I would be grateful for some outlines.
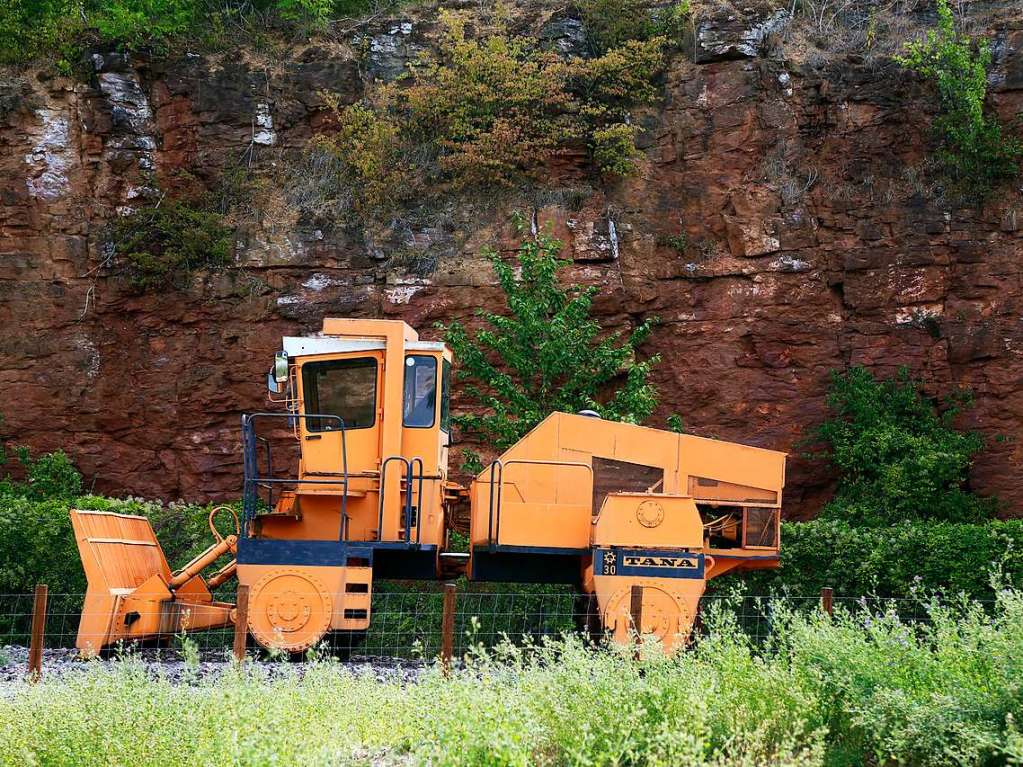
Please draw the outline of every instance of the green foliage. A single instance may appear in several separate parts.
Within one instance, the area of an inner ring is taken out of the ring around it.
[[[81,32],[82,25],[74,11],[77,4],[69,0],[3,0],[0,5],[0,64],[17,65],[46,53],[57,51],[62,55],[72,39]]]
[[[141,209],[117,220],[112,227],[112,240],[118,256],[132,285],[141,290],[172,287],[184,287],[194,270],[222,267],[228,263],[232,252],[232,230],[224,224],[223,215],[210,210],[194,207],[186,202],[164,200],[161,205]]]
[[[690,0],[680,0],[665,10],[659,21],[659,33],[677,45],[682,45],[686,37],[694,31],[693,15]]]
[[[974,599],[994,599],[991,572],[999,572],[1014,585],[1023,586],[1023,520],[995,521],[983,524],[962,524],[939,522],[906,522],[884,527],[867,527],[852,525],[843,520],[817,520],[800,523],[782,523],[781,568],[745,573],[742,577],[742,589],[751,595],[786,593],[798,596],[812,596],[825,587],[835,588],[835,594],[906,597],[919,590],[949,594],[964,593]],[[712,592],[733,588],[736,582],[727,578],[709,582]]]
[[[131,48],[136,48],[149,43],[159,46],[170,39],[182,36],[196,27],[202,16],[203,8],[199,0],[106,0],[96,6],[91,21],[104,39],[117,41]]]
[[[551,412],[593,409],[607,419],[639,423],[651,414],[657,402],[657,390],[647,380],[650,368],[660,360],[655,356],[639,362],[636,351],[651,332],[653,320],[645,321],[626,336],[621,330],[606,336],[590,313],[597,288],[564,287],[556,276],[566,262],[558,257],[563,244],[544,233],[525,240],[517,251],[515,265],[506,263],[495,251],[487,251],[507,304],[508,316],[480,309],[477,317],[484,326],[473,334],[458,321],[445,328],[445,337],[459,363],[458,377],[463,395],[483,410],[456,415],[455,422],[466,431],[482,436],[498,451],[510,446]]]
[[[688,245],[688,239],[685,231],[678,234],[658,237],[657,244],[671,249],[680,256],[685,255]]]
[[[469,38],[463,19],[443,12],[446,33],[436,54],[413,68],[408,78],[374,89],[363,103],[335,109],[337,130],[315,137],[311,149],[334,160],[320,165],[327,178],[321,186],[335,196],[352,195],[343,206],[364,219],[389,221],[399,209],[422,203],[428,195],[488,191],[516,186],[541,172],[559,151],[582,142],[591,143],[611,170],[625,170],[636,152],[625,122],[629,107],[654,101],[658,93],[656,80],[664,65],[663,38],[628,42],[596,59],[565,59],[535,46],[531,38],[509,35],[503,29]]]
[[[632,125],[617,123],[593,132],[592,141],[593,161],[603,175],[625,177],[635,172],[637,159],[639,155],[635,142],[638,128]]]
[[[54,59],[61,71],[70,71],[73,61],[81,57],[84,44],[98,40],[132,49],[167,50],[176,45],[194,47],[197,42],[224,42],[226,29],[253,32],[257,29],[276,28],[286,32],[324,29],[331,19],[363,15],[373,9],[374,0],[224,0],[215,4],[204,0],[3,0],[0,4],[0,64],[20,65],[44,58]]]
[[[99,510],[142,515],[149,518],[172,567],[183,565],[212,542],[207,523],[209,508],[175,503],[167,505],[133,499],[117,500],[82,494],[82,477],[66,454],[59,451],[33,459],[24,447],[15,450],[25,476],[24,481],[15,481],[8,476],[0,481],[0,594],[29,593],[37,582],[47,583],[54,594],[82,595],[86,586],[69,517],[70,508]]]
[[[10,484],[7,479],[6,492],[22,492],[28,498],[38,500],[50,498],[59,499],[66,499],[82,494],[82,479],[80,474],[63,450],[45,454],[36,460],[32,458],[27,448],[19,447],[16,452],[24,470],[26,479],[24,484]]]
[[[580,0],[578,5],[589,45],[594,53],[601,55],[632,40],[646,40],[654,35],[656,27],[646,4],[643,0]]]
[[[284,19],[304,23],[310,23],[317,27],[325,27],[334,11],[334,0],[277,0],[277,7]]]
[[[1012,137],[1003,136],[997,117],[984,115],[988,71],[992,58],[990,43],[984,39],[973,41],[956,29],[953,13],[948,0],[937,0],[939,20],[938,28],[928,32],[926,40],[909,44],[905,56],[896,58],[900,63],[932,80],[938,89],[942,112],[935,122],[935,127],[942,137],[943,143],[939,158],[953,183],[964,191],[983,196],[1001,181],[1018,176],[1020,160],[1023,156],[1023,143]]]
[[[836,495],[823,512],[826,517],[846,519],[859,524],[886,525],[905,520],[924,519],[972,523],[992,516],[993,502],[978,497],[963,489],[972,460],[983,446],[977,433],[956,431],[952,423],[962,407],[970,405],[970,398],[963,393],[949,399],[943,412],[937,412],[934,403],[921,394],[904,369],[895,378],[878,381],[864,367],[852,367],[847,373],[834,373],[827,402],[833,416],[816,429],[815,438],[826,446],[828,459],[840,476]]]
[[[810,767],[895,764],[922,767],[1007,764],[1022,747],[1018,729],[1020,660],[1023,656],[1023,595],[1005,590],[990,614],[972,605],[924,603],[925,622],[907,625],[894,614],[838,610],[833,620],[815,610],[795,613],[785,605],[772,605],[770,636],[755,648],[725,609],[706,613],[707,635],[692,649],[667,658],[653,647],[636,660],[630,648],[589,649],[573,637],[525,649],[508,646],[469,655],[465,666],[446,676],[436,664],[409,680],[405,674],[357,673],[330,661],[310,662],[300,669],[245,664],[181,683],[169,675],[151,673],[136,659],[100,664],[11,688],[0,710],[0,764],[105,764],[172,767],[196,764],[429,764],[456,767],[507,765],[686,765],[692,767]],[[236,724],[231,737],[224,737],[224,719]]]

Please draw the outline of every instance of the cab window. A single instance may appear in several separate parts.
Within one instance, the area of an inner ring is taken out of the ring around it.
[[[403,423],[405,427],[426,428],[434,426],[435,417],[437,382],[437,361],[435,357],[418,355],[406,356],[405,365],[403,407]]]
[[[376,413],[377,361],[371,358],[352,359],[307,363],[302,368],[303,391],[306,413],[336,415],[342,418],[346,430],[368,428],[374,426]],[[311,431],[324,431],[335,430],[339,427],[335,420],[308,418],[306,427]]]
[[[446,432],[450,432],[450,392],[451,370],[451,362],[445,359],[442,368],[441,399],[440,428]]]

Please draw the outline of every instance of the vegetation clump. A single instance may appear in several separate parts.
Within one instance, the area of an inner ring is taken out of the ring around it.
[[[631,125],[618,123],[595,131],[592,138],[593,143],[592,150],[594,162],[601,173],[607,176],[626,177],[634,172],[639,154],[635,142],[638,129]]]
[[[223,215],[209,208],[196,206],[184,201],[165,200],[158,205],[140,209],[117,219],[112,226],[112,241],[115,253],[131,285],[140,290],[172,287],[183,288],[195,270],[223,267],[228,264],[232,253],[233,230],[225,224]]]
[[[645,40],[655,35],[657,29],[647,5],[640,0],[580,0],[578,5],[589,45],[593,53],[601,55],[632,40]]]
[[[69,509],[74,508],[143,515],[150,519],[169,561],[175,566],[185,563],[209,545],[210,535],[207,525],[208,507],[176,503],[165,504],[134,499],[120,500],[85,494],[81,474],[63,450],[32,457],[25,447],[17,447],[11,451],[19,461],[21,480],[7,475],[0,479],[0,594],[21,594],[30,592],[36,583],[47,583],[52,594],[79,595],[84,593],[85,581],[69,517]],[[4,624],[0,620],[0,635]]]
[[[250,38],[270,28],[285,32],[325,30],[331,19],[364,14],[372,8],[375,0],[225,0],[216,4],[198,0],[5,0],[0,6],[0,64],[19,65],[44,57],[55,61],[61,70],[71,71],[88,43],[99,41],[128,49],[164,52],[178,45],[217,47],[229,29],[250,33]]]
[[[942,111],[933,125],[943,141],[938,160],[955,187],[965,192],[982,197],[1002,181],[1017,177],[1023,153],[1023,144],[1017,138],[1004,135],[997,117],[985,114],[984,106],[987,92],[987,76],[992,60],[990,43],[985,39],[974,41],[958,30],[948,0],[937,0],[938,28],[928,32],[925,40],[909,43],[905,55],[896,58],[901,64],[923,75],[937,86]]]
[[[640,361],[639,348],[648,337],[656,320],[645,320],[628,333],[622,331],[606,334],[590,313],[597,287],[566,287],[559,281],[558,272],[568,263],[560,257],[562,243],[543,232],[524,240],[517,250],[514,264],[508,263],[495,251],[487,250],[507,306],[507,315],[480,309],[477,319],[481,327],[473,332],[459,321],[445,327],[445,337],[459,362],[458,378],[463,395],[480,410],[454,416],[456,424],[499,450],[507,448],[553,411],[574,413],[588,408],[611,420],[640,423],[651,414],[657,402],[657,389],[647,380],[651,369],[660,359],[656,355]]]
[[[904,368],[896,377],[878,382],[866,368],[854,367],[843,373],[834,373],[827,401],[833,415],[816,429],[815,438],[825,446],[827,458],[840,475],[836,495],[823,512],[827,517],[845,519],[859,524],[886,525],[908,520],[932,520],[950,522],[977,522],[990,518],[994,504],[964,489],[973,457],[983,448],[978,434],[954,429],[954,418],[971,402],[968,393],[959,393],[947,399],[940,413],[933,402],[923,395]]]
[[[501,26],[470,39],[464,20],[454,14],[441,14],[447,31],[437,53],[413,68],[406,78],[374,89],[362,102],[344,108],[333,102],[336,128],[314,138],[310,150],[331,160],[319,165],[330,178],[323,186],[332,194],[350,197],[343,206],[359,218],[386,222],[410,207],[443,195],[494,192],[538,179],[554,156],[574,146],[592,144],[600,152],[599,166],[630,173],[637,149],[627,135],[632,129],[624,125],[630,108],[654,101],[659,93],[655,82],[664,65],[663,37],[629,42],[594,59],[566,59],[536,47],[528,38],[508,34]]]

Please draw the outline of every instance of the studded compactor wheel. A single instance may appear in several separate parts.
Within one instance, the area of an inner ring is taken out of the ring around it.
[[[249,629],[256,640],[262,647],[294,653],[302,652],[319,642],[329,629],[333,610],[333,601],[327,589],[315,578],[296,569],[284,569],[268,574],[255,583],[251,590],[248,617]]]
[[[642,588],[641,626],[634,626],[632,612],[632,591],[628,588],[619,590],[610,598],[604,617],[604,624],[612,629],[616,642],[627,643],[631,633],[640,633],[644,635],[653,635],[667,647],[675,645],[680,635],[688,635],[692,622],[688,609],[682,601],[665,589],[647,584]]]

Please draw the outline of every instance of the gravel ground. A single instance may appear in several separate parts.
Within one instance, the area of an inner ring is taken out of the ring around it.
[[[140,659],[153,676],[162,675],[176,683],[191,683],[197,676],[201,678],[216,677],[231,665],[222,649],[201,652],[197,669],[190,669],[178,649],[141,648],[131,650],[131,657]],[[354,673],[372,675],[379,681],[413,682],[427,665],[423,662],[381,657],[354,656],[351,660],[338,664]],[[79,657],[77,649],[45,649],[43,660],[43,676],[56,677],[85,672],[97,664],[112,665],[116,660],[84,660]],[[23,646],[5,646],[0,649],[0,693],[9,692],[26,683],[28,648]],[[304,664],[277,660],[250,659],[246,662],[266,670],[270,677],[296,671],[301,674]]]

